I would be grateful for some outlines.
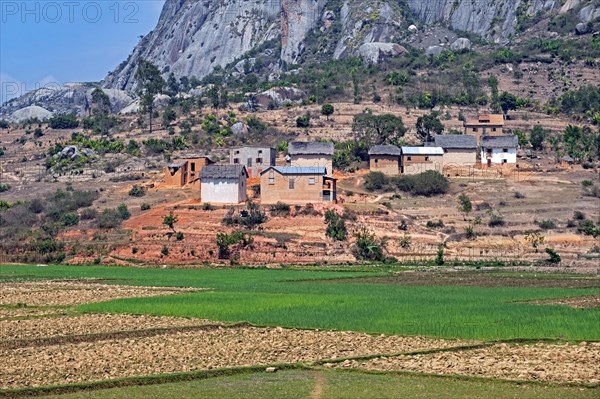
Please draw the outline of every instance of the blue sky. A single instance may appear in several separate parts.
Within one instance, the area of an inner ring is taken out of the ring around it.
[[[164,0],[0,0],[0,104],[13,96],[15,91],[26,91],[55,82],[61,83],[87,81],[99,81],[128,56],[139,40],[139,36],[147,34],[156,26]]]

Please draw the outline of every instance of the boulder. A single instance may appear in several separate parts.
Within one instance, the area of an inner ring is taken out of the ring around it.
[[[124,115],[139,112],[140,108],[140,103],[139,98],[122,109],[119,113]],[[168,104],[171,97],[167,95],[163,94],[158,94],[154,100],[154,106],[158,108],[166,107]]]
[[[358,55],[362,57],[365,66],[378,64],[386,58],[395,57],[407,53],[407,49],[400,45],[395,43],[374,42],[372,43],[366,43],[360,46],[358,50]]]
[[[435,45],[434,46],[430,46],[426,49],[425,54],[428,56],[437,56],[441,54],[445,49],[444,47]]]
[[[577,35],[583,35],[589,33],[590,33],[591,30],[587,23],[578,23],[575,28],[575,31]]]
[[[94,157],[96,155],[95,151],[89,148],[85,148],[81,150],[81,152],[84,156],[89,157]]]
[[[234,136],[241,136],[247,134],[249,131],[248,126],[242,122],[237,122],[231,126],[231,130]]]
[[[49,119],[53,116],[53,113],[42,107],[34,105],[32,105],[20,109],[13,112],[8,119],[10,122],[17,123],[33,118],[37,118],[41,121]]]
[[[69,158],[73,160],[79,159],[78,158],[82,155],[77,146],[71,145],[69,145],[62,149],[58,154],[58,158],[62,159]]]
[[[408,31],[411,33],[416,33],[418,30],[417,26],[413,24],[408,27]]]
[[[288,101],[297,103],[301,103],[307,96],[306,92],[293,87],[275,87],[257,94],[252,97],[258,107],[268,107],[271,103],[277,106],[281,106]]]
[[[466,38],[458,38],[452,43],[450,49],[456,52],[467,51],[471,49],[472,44],[470,40]]]

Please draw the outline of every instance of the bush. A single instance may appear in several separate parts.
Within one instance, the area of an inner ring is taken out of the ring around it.
[[[0,192],[5,192],[9,190],[10,190],[11,186],[7,184],[0,184]]]
[[[140,206],[140,210],[142,211],[146,211],[151,209],[151,208],[150,204],[146,203],[142,203]]]
[[[103,210],[101,214],[97,217],[96,222],[99,228],[108,229],[120,227],[123,220],[117,210],[108,208]]]
[[[364,226],[355,236],[356,238],[356,242],[352,248],[352,252],[355,257],[360,260],[381,261],[385,260],[384,252],[386,242],[382,239],[377,239],[374,234],[369,232]]]
[[[300,116],[296,118],[296,126],[300,128],[308,128],[310,125],[310,116],[307,112],[307,114]]]
[[[489,228],[490,227],[498,227],[503,226],[505,225],[505,221],[503,216],[499,214],[493,213],[491,214],[490,215],[490,219],[488,223]]]
[[[91,220],[95,219],[98,215],[98,213],[95,209],[91,208],[86,208],[81,211],[80,218],[82,220]]]
[[[219,259],[226,259],[230,256],[231,252],[230,246],[238,243],[241,247],[245,247],[252,244],[253,240],[252,236],[244,233],[240,231],[237,231],[230,234],[222,233],[217,233],[216,238],[216,242],[218,249],[218,255]]]
[[[247,209],[239,212],[236,212],[234,208],[230,208],[224,218],[222,222],[226,225],[241,225],[246,227],[251,228],[263,223],[267,220],[267,216],[261,207],[250,201],[247,204]]]
[[[549,259],[547,261],[552,264],[558,264],[561,262],[561,258],[559,254],[553,249],[548,247],[548,248],[545,249],[545,252],[549,255]]]
[[[326,236],[333,239],[338,241],[342,241],[346,240],[347,236],[347,230],[344,219],[338,215],[335,211],[331,210],[327,210],[325,213],[325,221],[327,225],[326,232]]]
[[[436,252],[435,264],[439,266],[441,266],[445,263],[444,254],[444,244],[439,244],[438,247],[437,254]]]
[[[74,226],[78,224],[79,224],[79,217],[77,213],[75,212],[69,212],[71,213],[66,213],[62,215],[61,219],[61,223],[65,226]]]
[[[129,212],[127,207],[126,204],[122,203],[117,207],[117,211],[119,215],[119,216],[122,220],[126,220],[130,218],[131,217],[131,213]]]
[[[600,236],[600,227],[596,227],[593,221],[589,220],[584,220],[579,223],[577,230],[580,234],[588,235],[591,236],[595,238],[599,236]]]
[[[538,222],[537,221],[538,226],[543,229],[547,230],[556,228],[556,225],[554,221],[550,220],[543,220]]]
[[[36,214],[39,214],[43,212],[44,210],[44,206],[41,200],[36,198],[37,199],[33,199],[29,204],[29,207],[28,207],[30,211]]]
[[[272,216],[289,216],[290,214],[290,209],[291,211],[290,205],[281,202],[277,202],[277,203],[273,205],[270,207],[270,211]]]
[[[436,171],[427,171],[418,175],[410,176],[409,182],[410,180],[412,183],[412,187],[410,191],[413,194],[425,196],[444,194],[448,191],[449,185],[448,179]]]
[[[585,220],[586,218],[585,214],[583,212],[579,211],[574,211],[574,217],[573,215],[574,220]]]
[[[426,226],[428,228],[440,228],[444,227],[444,224],[442,220],[440,219],[437,221],[435,221],[431,220],[427,221]]]
[[[211,211],[215,209],[215,207],[209,203],[203,203],[201,209],[205,211]]]
[[[592,184],[594,184],[592,180],[583,180],[582,182],[582,186],[585,187],[590,187],[594,185]]]
[[[175,235],[176,240],[180,241],[184,239],[184,234],[181,232],[177,232]]]
[[[79,122],[75,114],[58,114],[54,116],[49,120],[49,127],[53,129],[73,129],[79,127]]]
[[[369,191],[375,191],[383,189],[388,183],[388,178],[381,172],[375,171],[377,172],[371,172],[365,176],[364,188]]]
[[[514,194],[514,198],[519,199],[523,199],[527,197],[523,194],[524,193],[519,192],[515,192]]]
[[[139,186],[135,185],[130,189],[129,193],[129,196],[137,197],[141,197],[145,195],[145,192],[143,188]]]
[[[161,255],[166,256],[170,255],[169,254],[169,250],[167,246],[165,245],[164,244],[161,250]]]

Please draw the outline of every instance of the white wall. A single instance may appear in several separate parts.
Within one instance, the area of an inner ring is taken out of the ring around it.
[[[510,164],[517,164],[517,153],[516,149],[508,149],[507,153],[500,148],[493,148],[492,151],[491,164],[501,164],[505,163]],[[486,149],[482,147],[481,152],[481,161],[483,165],[486,165],[488,161],[487,157],[488,153]],[[506,160],[506,162],[503,161]]]
[[[201,183],[201,201],[204,203],[219,203],[236,204],[246,200],[246,189],[244,179],[240,180],[236,179],[203,179]]]

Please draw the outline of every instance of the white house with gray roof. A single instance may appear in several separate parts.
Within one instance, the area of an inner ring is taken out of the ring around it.
[[[482,136],[480,140],[481,156],[481,162],[483,166],[506,165],[515,165],[517,162],[517,157],[518,137],[514,135],[505,135],[501,136]]]
[[[208,203],[235,204],[247,201],[246,187],[246,180],[248,176],[245,166],[241,165],[213,165],[205,165],[200,172],[201,184],[201,202]]]
[[[444,153],[443,160],[444,168],[458,167],[462,167],[466,166],[471,167],[476,164],[477,152],[477,138],[473,135],[434,135],[434,146],[442,148]]]
[[[334,151],[334,145],[330,142],[301,142],[297,141],[288,143],[289,166],[326,167],[326,173],[332,174],[333,172],[332,160]]]

